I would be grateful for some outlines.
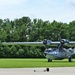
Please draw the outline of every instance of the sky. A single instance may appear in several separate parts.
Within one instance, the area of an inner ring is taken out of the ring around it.
[[[31,19],[35,19],[35,18],[44,20],[45,21],[49,20],[51,23],[54,19],[55,20],[59,22],[64,22],[68,23],[74,20],[75,20],[75,0],[0,0],[0,18],[3,19],[10,18],[8,19],[12,20],[23,17],[24,16],[30,17]]]

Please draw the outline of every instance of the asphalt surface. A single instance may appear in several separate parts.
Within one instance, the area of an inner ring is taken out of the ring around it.
[[[46,71],[46,68],[0,68],[0,75],[75,75],[75,67],[61,67],[59,68],[49,68],[49,71]]]

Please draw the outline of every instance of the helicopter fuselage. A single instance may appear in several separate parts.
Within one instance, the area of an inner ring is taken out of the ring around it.
[[[53,48],[49,48],[44,51],[45,57],[49,60],[61,60],[65,58],[69,58],[68,59],[74,54],[75,54],[75,49],[69,49],[61,48],[63,49]]]

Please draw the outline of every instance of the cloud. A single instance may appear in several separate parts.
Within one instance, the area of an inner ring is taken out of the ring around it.
[[[24,10],[25,7],[23,6],[27,4],[29,0],[0,0],[0,18],[4,19],[5,18],[10,18],[11,19],[16,18],[23,14]]]
[[[0,0],[0,6],[9,6],[14,5],[18,5],[24,2],[25,3],[29,0]]]
[[[74,6],[75,6],[75,0],[67,0],[67,2]]]
[[[44,20],[48,20],[52,21],[55,20],[60,21],[60,20],[64,22],[69,22],[71,20],[75,19],[74,16],[75,16],[75,12],[72,8],[72,6],[69,5],[74,5],[75,5],[75,0],[0,0],[0,18],[4,19],[7,18],[11,19],[12,20],[16,18],[19,18],[23,16],[29,16],[31,19],[36,18],[40,18]],[[68,7],[70,6],[70,8]]]

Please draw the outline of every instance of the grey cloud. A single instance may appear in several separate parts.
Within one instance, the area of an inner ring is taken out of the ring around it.
[[[75,6],[75,0],[67,0],[67,2],[73,6]]]

